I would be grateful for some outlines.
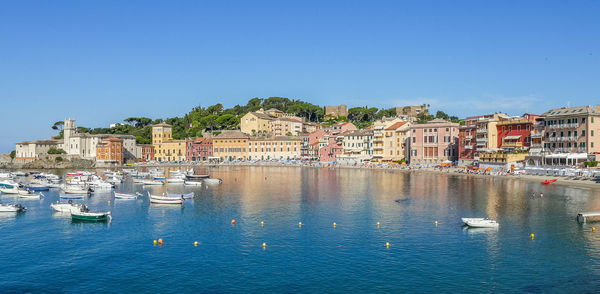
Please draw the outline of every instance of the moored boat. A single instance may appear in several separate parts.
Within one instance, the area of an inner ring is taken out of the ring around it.
[[[183,197],[166,197],[162,196],[152,195],[148,192],[149,198],[150,198],[150,202],[156,204],[167,204],[178,205],[182,205],[183,201]]]
[[[25,186],[28,190],[37,191],[47,191],[49,190],[49,186],[48,185],[40,184],[31,184],[26,186]]]
[[[73,203],[70,199],[68,203],[54,203],[50,205],[52,209],[53,209],[58,212],[69,212],[67,213],[75,212],[79,212],[83,211],[84,212],[88,212],[89,210],[86,205],[77,203]]]
[[[83,199],[89,194],[61,194],[60,193],[59,198],[64,199]]]
[[[203,180],[207,185],[213,185],[220,184],[222,183],[222,179],[218,178],[207,178]]]
[[[110,211],[106,212],[87,212],[81,211],[75,212],[71,211],[71,214],[72,220],[85,221],[109,221],[111,218],[111,213]]]
[[[465,223],[470,227],[477,228],[495,228],[499,226],[499,225],[496,221],[488,219],[482,219],[478,220],[477,219],[473,220],[469,220]]]
[[[173,184],[182,184],[186,181],[182,178],[170,178],[166,180],[168,182],[166,183]]]
[[[138,196],[142,196],[143,195],[137,192],[135,194],[131,194],[123,193],[114,192],[115,199],[137,199]]]
[[[12,186],[14,187],[0,187],[0,192],[1,192],[5,194],[18,194],[19,192],[19,188],[16,186]]]
[[[18,196],[19,198],[32,199],[39,199],[44,196],[41,192],[39,193],[35,193],[35,192],[31,190],[27,190],[21,189],[19,192]]]
[[[4,204],[0,203],[0,212],[14,212],[12,213],[24,212],[26,211],[26,207],[25,207],[20,204]]]
[[[186,181],[185,180],[184,185],[191,186],[201,186],[202,184],[202,182],[198,181]]]
[[[465,224],[467,224],[467,222],[472,221],[478,221],[486,219],[484,218],[461,218],[461,221]]]
[[[82,194],[86,195],[90,193],[90,191],[89,187],[85,186],[75,185],[66,185],[62,187],[62,189],[63,193],[68,194],[77,194],[81,195]]]
[[[185,194],[179,193],[171,193],[167,192],[167,197],[180,197],[184,199],[192,199],[194,196],[195,195],[194,192],[186,193]]]
[[[145,180],[141,183],[144,185],[164,185],[164,182],[156,180]]]

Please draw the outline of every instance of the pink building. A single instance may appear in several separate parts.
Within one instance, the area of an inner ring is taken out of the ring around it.
[[[415,124],[411,126],[409,142],[410,149],[409,158],[411,165],[417,164],[434,165],[438,165],[445,161],[450,161],[454,162],[458,160],[458,150],[459,124],[450,122],[440,119],[436,119],[424,124]]]
[[[197,139],[190,138],[186,139],[186,159],[188,162],[197,161],[207,161],[209,157],[213,156],[213,148],[212,139],[202,138],[195,138]]]
[[[333,136],[328,136],[328,144],[320,148],[318,152],[319,160],[321,162],[335,162],[336,160],[336,155],[344,153],[343,152],[343,147],[341,143],[342,142],[337,141],[335,136],[331,135]]]
[[[318,142],[328,134],[327,130],[320,129],[313,132],[306,134],[302,135],[301,148],[301,158],[309,160],[318,160],[318,147],[316,148],[318,145]]]
[[[349,122],[339,122],[331,126],[331,131],[333,134],[337,134],[342,133],[348,131],[354,130],[358,130],[358,128],[353,124]]]

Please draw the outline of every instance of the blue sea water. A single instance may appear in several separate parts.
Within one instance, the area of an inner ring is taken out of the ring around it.
[[[179,185],[145,188],[129,181],[118,186],[117,191],[161,192],[197,192],[194,200],[187,200],[182,208],[151,205],[146,197],[136,200],[117,200],[110,194],[98,193],[82,201],[93,210],[112,210],[113,220],[109,223],[73,223],[69,216],[52,212],[49,205],[59,199],[57,191],[49,191],[42,200],[22,200],[12,196],[1,195],[3,203],[19,202],[28,207],[28,212],[18,215],[0,215],[0,293],[44,292],[165,293],[388,293],[392,292],[467,293],[497,292],[504,293],[575,293],[600,291],[600,230],[592,233],[592,224],[578,224],[574,218],[580,211],[600,211],[599,189],[556,185],[542,186],[539,182],[510,178],[477,178],[458,175],[396,172],[371,170],[282,167],[219,167],[202,171],[223,179],[222,185],[189,188]],[[460,217],[490,217],[501,223],[498,229],[465,229],[461,225]],[[544,193],[544,198],[530,198],[531,192]],[[158,237],[164,240],[163,246],[152,245]]]

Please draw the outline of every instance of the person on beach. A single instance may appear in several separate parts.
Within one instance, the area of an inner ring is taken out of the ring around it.
[[[537,197],[536,196],[535,192],[533,193],[532,193],[531,197],[532,195],[532,199],[533,198]]]
[[[543,193],[540,193],[540,198],[543,198]]]

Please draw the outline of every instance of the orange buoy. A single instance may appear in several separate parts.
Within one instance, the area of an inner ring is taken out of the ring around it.
[[[158,245],[161,246],[163,245],[163,240],[164,239],[160,238],[158,240]]]
[[[236,220],[234,219],[231,220],[231,225],[235,225],[236,224]]]

